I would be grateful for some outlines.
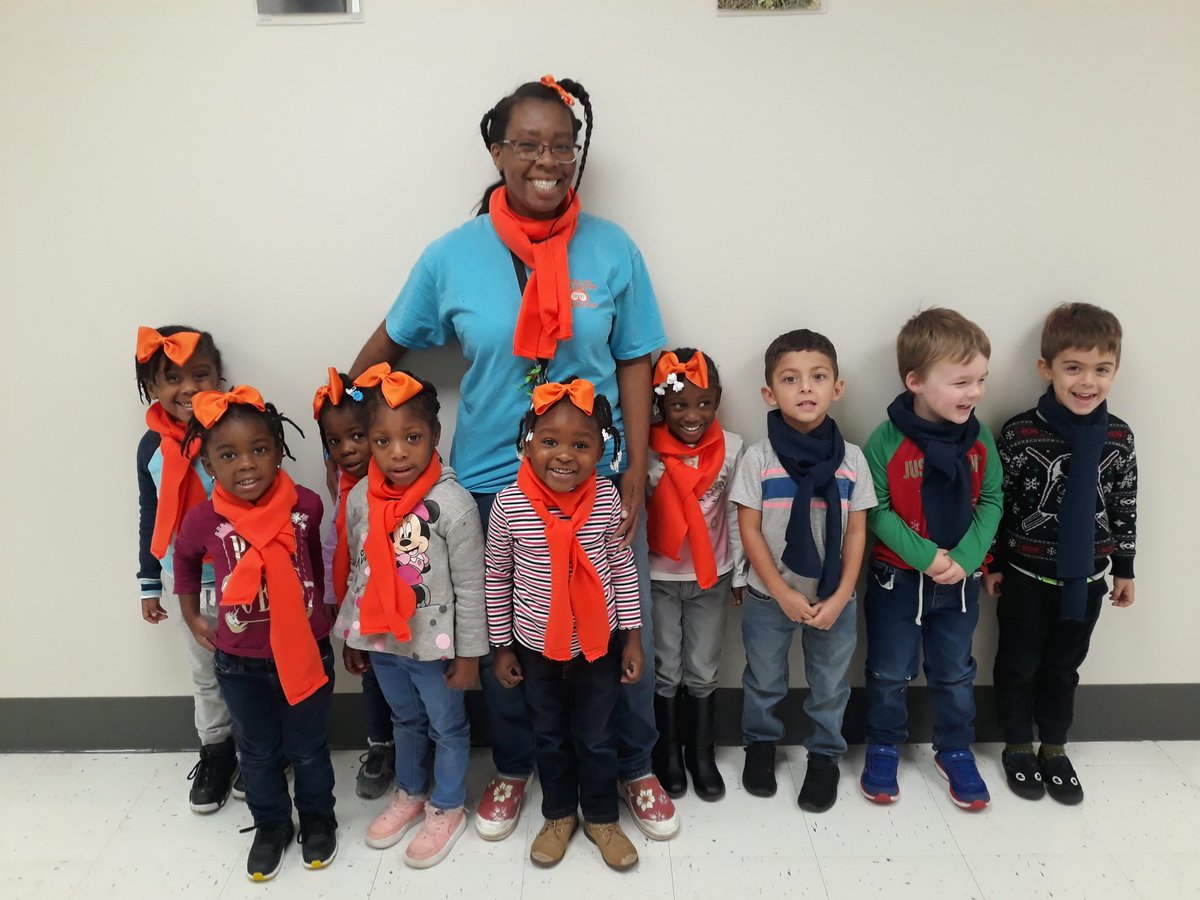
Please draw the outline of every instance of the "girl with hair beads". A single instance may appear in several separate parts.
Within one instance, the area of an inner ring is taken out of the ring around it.
[[[537,743],[537,763],[543,794],[544,823],[531,848],[531,860],[546,867],[560,862],[577,824],[577,810],[582,807],[585,835],[599,846],[604,862],[614,869],[628,869],[638,861],[636,850],[618,823],[616,707],[619,685],[639,681],[644,665],[636,571],[631,550],[620,539],[621,499],[611,479],[597,479],[596,468],[608,439],[614,440],[613,467],[618,467],[621,447],[608,400],[583,378],[535,387],[531,407],[521,422],[517,445],[523,458],[515,483],[501,491],[493,505],[486,545],[487,614],[496,678],[508,689],[523,684]]]
[[[415,868],[428,868],[444,860],[466,827],[465,802],[470,740],[464,693],[478,678],[478,660],[487,650],[482,558],[483,537],[476,505],[435,451],[440,437],[439,404],[434,386],[381,363],[364,372],[354,384],[368,390],[370,460],[366,479],[350,491],[346,505],[346,530],[353,563],[348,592],[337,621],[337,633],[345,638],[349,665],[372,668],[392,711],[396,752],[396,790],[389,805],[367,828],[366,844],[381,849],[395,845],[412,826],[423,826],[405,850],[404,863]],[[429,764],[431,742],[434,749],[432,773]]]
[[[221,380],[221,355],[210,333],[179,324],[159,328],[139,327],[135,355],[136,380],[141,398],[151,404],[146,414],[147,431],[139,443],[136,460],[139,490],[139,572],[142,618],[152,625],[169,618],[160,601],[173,571],[173,542],[186,512],[209,497],[213,482],[197,457],[195,442],[184,442],[184,432],[193,415],[193,399],[198,392],[217,388]],[[185,627],[183,631],[192,685],[195,725],[201,745],[199,760],[190,773],[189,807],[196,813],[210,813],[222,808],[235,784],[237,762],[229,713],[213,675],[212,652],[194,642]],[[205,564],[202,575],[203,614],[211,627],[216,627],[212,566]]]
[[[323,510],[319,496],[294,482],[282,466],[283,457],[293,458],[284,439],[283,424],[289,421],[253,387],[240,386],[227,393],[209,391],[196,394],[184,443],[198,440],[201,462],[216,482],[212,498],[191,509],[176,541],[176,589],[184,616],[196,642],[214,652],[214,672],[234,721],[249,806],[256,832],[247,860],[247,876],[257,882],[275,877],[294,832],[285,766],[292,764],[304,864],[308,869],[327,866],[337,853],[332,770],[327,735],[334,676],[329,614],[323,600],[323,570],[319,528]],[[200,564],[207,555],[214,564],[220,613],[215,631],[199,611]]]
[[[463,486],[475,496],[484,526],[497,493],[515,480],[518,466],[505,435],[527,408],[532,385],[577,374],[613,401],[614,426],[628,449],[627,471],[617,473],[623,513],[619,534],[632,547],[638,567],[645,655],[653,656],[645,519],[641,514],[646,480],[650,409],[651,353],[665,344],[666,337],[646,265],[637,246],[617,224],[590,214],[582,207],[579,190],[592,143],[594,104],[579,82],[547,76],[519,86],[484,113],[478,131],[500,177],[484,190],[478,216],[432,243],[423,252],[386,317],[362,348],[349,374],[356,375],[379,360],[396,364],[407,351],[458,342],[468,362],[450,459]],[[502,840],[514,831],[535,762],[535,742],[521,688],[505,691],[493,676],[489,659],[481,664],[482,689],[496,774],[484,791],[475,814],[475,830],[486,840]],[[621,688],[617,710],[620,790],[639,828],[654,840],[669,839],[680,829],[675,807],[653,774],[650,757],[656,738],[652,682],[648,679]]]
[[[707,801],[722,798],[726,786],[715,764],[714,697],[731,589],[734,602],[739,604],[746,577],[736,512],[728,498],[729,487],[743,443],[738,435],[722,430],[716,416],[721,398],[720,374],[709,356],[693,348],[681,348],[660,354],[653,375],[655,405],[661,419],[650,430],[649,500],[647,504],[653,615],[655,626],[655,710],[660,738],[653,756],[655,771],[667,792],[680,797],[687,789],[685,762],[697,796]]]
[[[334,367],[329,367],[326,383],[319,387],[314,395],[313,410],[326,460],[336,465],[337,479],[333,496],[335,512],[322,545],[325,574],[325,599],[340,606],[345,598],[350,568],[350,555],[347,542],[345,513],[348,494],[366,474],[371,454],[367,438],[368,416],[363,392]],[[352,660],[343,647],[343,663],[350,674],[361,676],[363,701],[367,724],[367,751],[362,755],[356,779],[356,794],[367,799],[375,799],[385,793],[394,779],[395,747],[392,736],[391,710],[380,689],[373,670],[357,657]]]

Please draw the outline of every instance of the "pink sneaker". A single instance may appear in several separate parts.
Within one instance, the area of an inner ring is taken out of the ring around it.
[[[485,788],[479,802],[475,818],[475,825],[478,835],[485,840],[492,841],[503,840],[513,831],[519,818],[523,799],[528,783],[527,779],[510,778],[496,774]]]
[[[425,805],[425,798],[410,795],[398,788],[393,795],[388,807],[376,817],[367,830],[365,842],[368,846],[377,849],[385,849],[398,843],[405,833],[420,822]]]
[[[679,829],[679,823],[673,802],[661,785],[657,776],[650,774],[632,781],[618,783],[620,795],[625,799],[635,822],[639,829],[648,837],[654,840],[666,840],[676,835]]]
[[[423,826],[407,847],[404,856],[404,861],[408,866],[420,869],[434,866],[445,858],[466,828],[466,816],[462,807],[452,810],[443,810],[428,806],[425,810],[425,817]]]

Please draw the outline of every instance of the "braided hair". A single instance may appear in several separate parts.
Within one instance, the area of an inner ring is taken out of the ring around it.
[[[138,362],[135,355],[135,376],[140,398],[148,404],[152,402],[150,388],[167,365],[172,365],[165,353],[165,349],[161,347],[145,362]],[[163,338],[183,332],[197,333],[200,337],[192,356],[206,356],[211,358],[219,380],[222,373],[222,358],[211,333],[186,325],[168,325],[156,329]]]
[[[505,97],[485,113],[480,123],[480,131],[486,148],[490,151],[492,146],[504,141],[512,110],[520,103],[527,100],[535,100],[562,104],[562,98],[556,90],[540,82],[527,82]],[[586,164],[593,127],[593,110],[589,94],[582,85],[571,79],[559,79],[557,84],[578,100],[583,108],[585,123],[581,124],[571,111],[567,110],[571,120],[573,137],[578,138],[580,127],[585,127],[582,149],[575,175],[574,188],[578,189]],[[502,175],[499,180],[486,188],[479,205],[478,215],[487,214],[491,194],[505,183]]]
[[[614,445],[610,464],[615,472],[619,467],[622,454],[622,441],[620,433],[615,427],[612,408],[609,399],[604,395],[596,392],[593,403],[593,411],[590,417],[596,424],[602,440],[606,442],[610,436]],[[521,419],[516,442],[518,457],[523,455],[527,437],[531,435],[539,416],[531,405]],[[562,384],[569,384],[577,379],[575,375],[562,380]],[[559,403],[572,401],[564,397],[544,412],[543,415]]]
[[[265,422],[269,432],[287,458],[295,460],[285,440],[283,424],[288,423],[303,439],[304,433],[295,422],[280,413],[272,403],[265,402],[265,411],[246,403],[231,403],[221,417],[211,428],[205,428],[194,415],[188,422],[181,445],[181,451],[199,438],[201,455],[207,456],[207,445],[213,431],[222,424],[234,419],[257,419]]]

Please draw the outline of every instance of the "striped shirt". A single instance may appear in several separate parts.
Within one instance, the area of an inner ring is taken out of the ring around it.
[[[516,483],[498,493],[490,514],[485,554],[485,586],[489,639],[491,645],[504,646],[516,641],[528,649],[542,653],[550,609],[550,555],[545,525]],[[620,496],[610,479],[598,479],[596,500],[592,514],[576,536],[605,587],[610,631],[616,629],[641,628],[637,570],[631,548],[625,547],[615,533],[621,521]],[[581,653],[577,632],[572,626],[571,656]]]
[[[730,490],[730,499],[734,504],[761,511],[761,532],[785,582],[811,599],[816,597],[818,579],[805,577],[791,571],[781,560],[796,490],[795,483],[783,467],[769,440],[764,439],[746,449],[739,462]],[[877,502],[869,467],[861,449],[846,441],[844,458],[835,475],[842,513],[842,531],[844,537],[850,512],[873,508]],[[810,525],[819,557],[824,560],[826,505],[823,497],[815,494],[810,501]],[[761,594],[771,594],[752,566],[747,576],[749,585]]]

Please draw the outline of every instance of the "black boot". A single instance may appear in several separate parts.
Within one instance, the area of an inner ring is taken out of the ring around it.
[[[686,699],[687,721],[688,730],[685,740],[684,761],[691,776],[696,795],[705,801],[716,801],[725,795],[725,784],[715,762],[715,744],[714,721],[715,694],[700,698],[694,697],[689,694]]]
[[[681,743],[680,696],[667,697],[654,693],[654,711],[659,737],[652,751],[652,769],[667,794],[674,799],[687,793],[687,782],[683,762],[683,753]]]

